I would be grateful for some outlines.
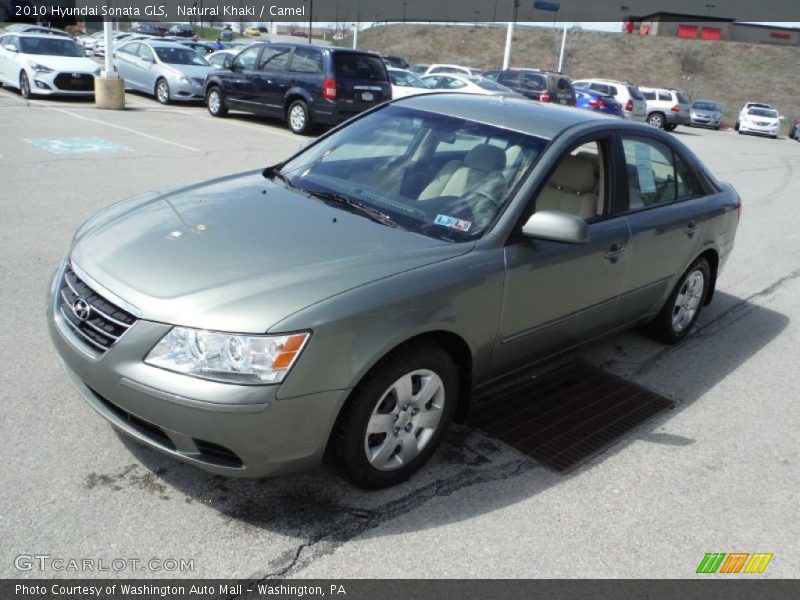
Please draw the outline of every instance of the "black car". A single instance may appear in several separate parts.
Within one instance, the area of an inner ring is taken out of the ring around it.
[[[490,78],[515,91],[531,99],[543,102],[549,102],[572,106],[576,106],[576,94],[570,79],[566,76],[560,73],[535,69],[523,69],[510,69],[499,72],[490,72]]]
[[[211,73],[206,82],[206,103],[212,116],[224,116],[229,109],[284,118],[292,131],[298,134],[308,133],[314,125],[335,125],[365,110],[391,99],[391,82],[386,68],[378,54],[341,48],[321,47],[305,44],[261,44],[249,46],[223,63],[224,68]]]
[[[195,34],[195,33],[192,27],[184,24],[177,24],[172,26],[167,30],[167,34],[171,36],[181,37],[188,38],[192,38]]]

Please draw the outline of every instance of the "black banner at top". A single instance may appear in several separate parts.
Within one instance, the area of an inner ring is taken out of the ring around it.
[[[662,20],[694,20],[780,22],[800,22],[800,2],[792,0],[715,0],[711,3],[692,0],[387,0],[0,0],[0,13],[7,13],[7,20],[96,20],[106,18],[125,21],[191,22],[196,21],[263,23],[284,22],[374,23],[379,22],[550,22],[614,22],[655,18]]]

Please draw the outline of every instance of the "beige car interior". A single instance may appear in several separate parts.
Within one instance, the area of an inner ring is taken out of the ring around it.
[[[565,212],[587,219],[603,214],[604,205],[604,169],[599,168],[603,164],[602,147],[596,141],[575,148],[557,167],[536,199],[535,211],[547,210]]]
[[[506,154],[501,148],[488,144],[480,144],[473,147],[466,155],[463,161],[451,161],[444,165],[429,184],[422,191],[418,196],[418,200],[426,200],[443,196],[454,196],[461,197],[480,186],[489,189],[500,186],[505,187],[506,182],[503,173],[506,166]]]

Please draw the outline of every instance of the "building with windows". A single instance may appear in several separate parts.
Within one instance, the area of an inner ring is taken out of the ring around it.
[[[687,39],[720,40],[800,46],[800,29],[780,26],[740,22],[728,18],[661,12],[638,17],[631,17],[624,29],[628,32],[666,37],[677,37]]]

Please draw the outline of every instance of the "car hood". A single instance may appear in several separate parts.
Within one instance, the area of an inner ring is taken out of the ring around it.
[[[56,71],[61,71],[93,73],[101,66],[98,63],[84,57],[70,57],[32,54],[21,54],[27,62],[40,64]]]
[[[216,330],[259,333],[295,312],[330,297],[383,278],[470,252],[474,243],[453,244],[382,225],[357,214],[344,211],[264,178],[259,171],[237,175],[177,190],[151,194],[119,203],[95,215],[78,231],[71,254],[72,261],[101,286],[137,307],[144,319]]]
[[[161,66],[168,71],[173,71],[184,74],[188,77],[200,78],[204,79],[208,73],[214,71],[213,66],[187,65],[182,65],[162,63]]]

